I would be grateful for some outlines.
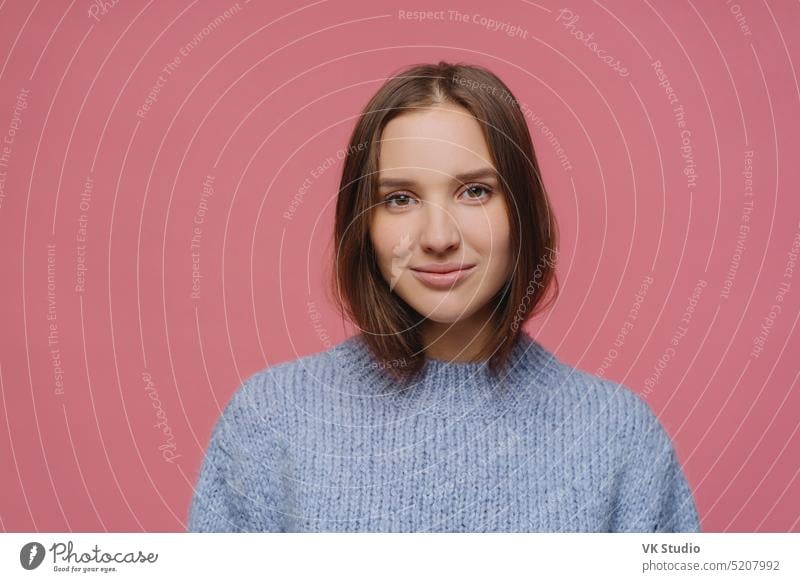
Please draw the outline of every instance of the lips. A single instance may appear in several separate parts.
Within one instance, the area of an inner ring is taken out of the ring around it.
[[[471,264],[466,264],[454,263],[433,263],[411,268],[414,270],[433,273],[446,273],[466,269],[475,265]]]
[[[439,289],[448,289],[464,280],[467,277],[476,269],[476,265],[464,265],[450,263],[446,264],[432,264],[410,269],[416,278],[428,286]]]

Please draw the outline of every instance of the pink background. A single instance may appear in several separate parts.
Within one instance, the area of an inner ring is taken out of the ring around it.
[[[0,184],[0,238],[3,274],[0,346],[0,527],[4,531],[183,531],[194,483],[212,425],[240,381],[263,367],[326,349],[353,332],[336,315],[323,290],[331,258],[330,240],[340,161],[355,116],[386,76],[411,63],[443,59],[481,64],[498,73],[530,112],[530,128],[563,235],[559,268],[563,291],[555,307],[529,324],[528,331],[570,364],[624,383],[647,398],[674,441],[698,505],[704,531],[800,531],[799,367],[800,264],[785,276],[791,248],[800,231],[798,78],[800,6],[792,1],[594,3],[574,0],[566,7],[579,17],[569,29],[559,17],[560,4],[515,1],[458,3],[466,22],[450,17],[453,2],[355,3],[345,1],[245,3],[225,19],[234,1],[108,2],[103,10],[89,0],[34,3],[16,0],[0,5],[0,139],[11,138]],[[685,174],[680,129],[654,67],[658,59],[684,111],[696,176],[693,187]],[[198,262],[201,276],[197,297],[192,298],[192,232],[207,174],[215,177],[201,229]],[[698,281],[706,282],[686,330],[651,390],[646,388],[679,325]],[[654,278],[621,346],[614,345],[645,277]],[[621,77],[574,34],[583,32],[631,73]],[[85,290],[76,290],[80,221],[86,215]],[[400,18],[399,11],[444,9],[443,19],[423,22]],[[753,196],[746,199],[743,172],[747,150],[752,150]],[[167,444],[150,395],[157,396],[173,439]],[[156,102],[137,116],[160,74],[165,74]],[[54,286],[48,303],[48,244],[54,245]],[[481,22],[482,16],[519,28],[515,36]],[[64,390],[57,391],[52,348],[58,348]],[[790,283],[775,318],[768,317],[783,282]],[[283,216],[307,178],[306,189],[290,220]],[[751,355],[766,318],[769,325],[761,354]],[[80,197],[89,176],[95,185],[83,210]],[[162,70],[188,47],[170,75]],[[311,175],[329,157],[336,164]],[[751,226],[740,242],[740,225]],[[220,16],[219,27],[202,30]]]

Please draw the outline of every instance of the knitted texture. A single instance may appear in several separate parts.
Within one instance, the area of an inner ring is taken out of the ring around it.
[[[189,532],[342,532],[700,532],[694,499],[677,460],[671,440],[647,404],[628,388],[566,365],[524,332],[513,346],[509,366],[499,380],[492,377],[485,362],[448,362],[428,358],[422,376],[405,387],[390,379],[358,334],[326,351],[270,367],[249,377],[231,398],[214,427],[189,510]]]

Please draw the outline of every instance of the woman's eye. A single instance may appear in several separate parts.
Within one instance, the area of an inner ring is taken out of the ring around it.
[[[489,187],[479,184],[473,184],[467,186],[464,191],[468,198],[479,200],[487,199],[492,190]]]
[[[386,197],[384,201],[387,206],[391,208],[400,208],[410,206],[414,200],[408,194],[402,193],[397,193]]]

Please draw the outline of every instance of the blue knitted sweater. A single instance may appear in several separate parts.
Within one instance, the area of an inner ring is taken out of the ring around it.
[[[421,378],[401,389],[381,368],[359,334],[330,349],[268,368],[250,376],[233,395],[213,429],[189,511],[188,531],[239,532],[391,531],[396,532],[700,532],[695,504],[668,435],[645,401],[625,387],[566,365],[524,332],[513,346],[509,366],[499,380],[491,377],[486,362],[448,362],[428,358]]]

